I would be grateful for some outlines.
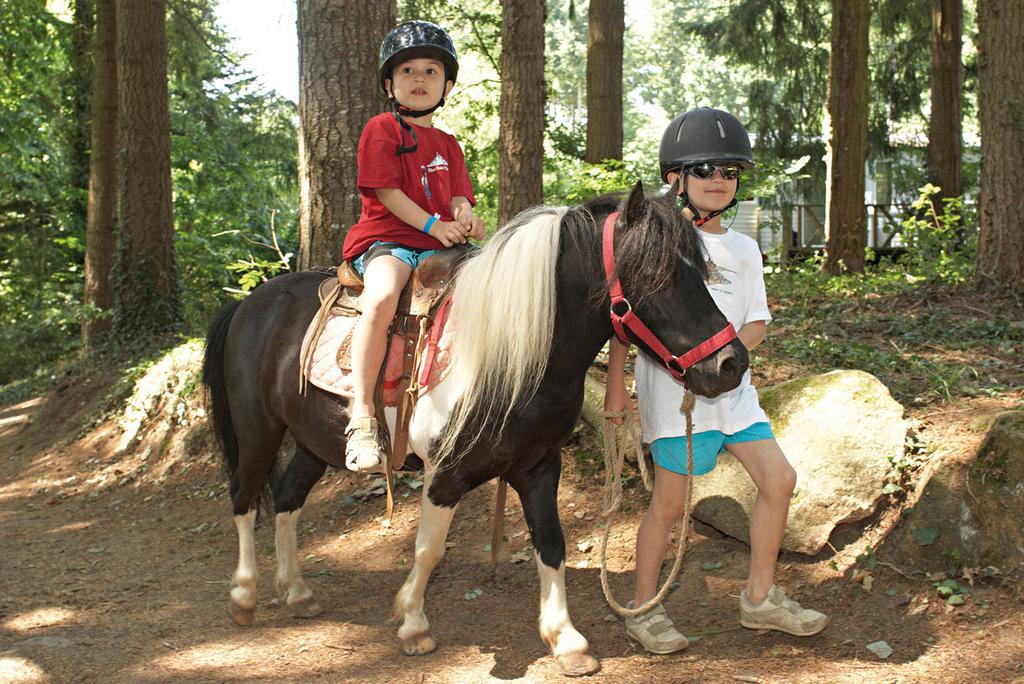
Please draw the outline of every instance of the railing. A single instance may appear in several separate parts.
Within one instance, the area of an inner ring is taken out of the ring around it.
[[[774,211],[753,207],[746,212],[746,218],[741,229],[755,239],[765,253],[779,247],[784,261],[792,254],[810,254],[823,248],[826,243],[824,214],[826,206],[819,204],[791,204]],[[910,207],[903,205],[870,203],[865,205],[866,213],[866,244],[877,252],[886,253],[902,250],[900,216]]]

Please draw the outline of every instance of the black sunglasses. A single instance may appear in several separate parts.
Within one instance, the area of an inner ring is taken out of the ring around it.
[[[705,162],[683,168],[685,173],[702,180],[707,180],[712,178],[718,170],[721,174],[724,180],[729,180],[737,179],[741,175],[742,168],[739,164],[733,163],[719,163]]]

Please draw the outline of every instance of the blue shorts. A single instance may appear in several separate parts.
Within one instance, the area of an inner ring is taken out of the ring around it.
[[[438,252],[439,250],[406,247],[397,243],[392,243],[381,241],[376,241],[365,251],[352,261],[352,268],[363,278],[367,266],[371,260],[379,256],[390,255],[404,262],[414,269],[426,258]]]
[[[715,430],[704,431],[693,435],[693,457],[694,475],[704,475],[715,469],[718,454],[724,451],[728,444],[774,439],[774,435],[769,422],[758,422],[730,436]],[[673,472],[684,475],[688,474],[687,467],[687,440],[685,436],[656,439],[651,445],[653,460],[659,466]]]

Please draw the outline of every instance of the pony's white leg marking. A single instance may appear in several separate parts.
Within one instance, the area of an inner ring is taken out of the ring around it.
[[[543,563],[539,555],[535,551],[535,559],[537,564],[540,582],[540,613],[539,622],[541,635],[556,657],[574,654],[585,654],[588,650],[588,642],[574,627],[569,616],[565,586],[565,566],[564,561],[556,570]]]
[[[417,401],[410,422],[409,439],[410,449],[419,455],[426,463],[429,456],[427,452],[430,441],[439,435],[447,423],[452,410],[456,403],[463,393],[462,386],[455,373],[449,373],[445,378]]]
[[[435,507],[427,495],[430,483],[426,482],[423,488],[420,520],[416,541],[414,566],[395,600],[395,616],[403,619],[398,634],[404,652],[409,655],[420,655],[433,651],[436,645],[429,632],[429,623],[423,609],[425,591],[430,574],[445,554],[445,540],[456,508]]]
[[[238,537],[238,564],[232,578],[231,600],[230,613],[237,624],[246,625],[252,622],[258,594],[258,571],[256,560],[254,533],[256,510],[254,509],[243,515],[234,516]]]
[[[275,547],[278,565],[276,577],[277,587],[286,595],[286,602],[295,617],[313,617],[320,614],[320,608],[312,598],[312,592],[301,577],[301,569],[298,557],[297,536],[297,522],[302,509],[301,508],[291,512],[276,514]]]

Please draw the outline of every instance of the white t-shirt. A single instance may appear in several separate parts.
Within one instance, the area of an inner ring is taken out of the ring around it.
[[[708,256],[709,278],[706,285],[716,304],[737,331],[746,323],[761,320],[768,322],[771,318],[768,309],[760,248],[754,240],[744,234],[730,230],[723,234],[713,234],[698,230]],[[685,436],[685,416],[679,411],[685,387],[674,379],[660,362],[651,359],[645,354],[637,354],[635,369],[640,418],[644,441],[651,442],[660,438]],[[756,390],[752,385],[747,370],[738,387],[713,399],[698,396],[693,413],[694,433],[713,430],[733,435],[755,423],[769,421],[760,406]],[[688,350],[673,350],[677,355]]]

